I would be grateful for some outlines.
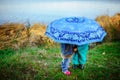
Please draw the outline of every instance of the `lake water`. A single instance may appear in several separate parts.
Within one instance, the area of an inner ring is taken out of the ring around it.
[[[49,23],[55,19],[63,17],[74,16],[88,17],[89,18],[94,19],[98,16],[103,15],[107,15],[111,16],[115,14],[116,13],[120,13],[120,0],[60,0],[62,1],[56,0],[44,0],[46,1],[40,0],[3,0],[1,1],[0,2],[0,23],[13,22],[20,22],[25,23],[29,21],[31,24],[35,22],[48,24]]]

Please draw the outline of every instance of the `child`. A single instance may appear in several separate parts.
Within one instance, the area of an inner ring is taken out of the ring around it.
[[[88,44],[83,44],[85,45],[76,45],[73,47],[73,51],[74,53],[72,57],[72,61],[73,69],[75,69],[79,67],[79,68],[83,70],[84,69],[84,65],[86,62],[86,57],[88,49]]]
[[[70,71],[68,70],[70,58],[72,54],[72,45],[68,44],[61,43],[60,45],[62,58],[63,58],[61,63],[61,67],[62,71],[65,75],[70,75]]]

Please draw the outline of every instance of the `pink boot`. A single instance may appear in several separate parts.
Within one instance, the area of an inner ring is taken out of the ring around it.
[[[66,75],[70,75],[70,71],[66,70],[68,71],[62,72]]]

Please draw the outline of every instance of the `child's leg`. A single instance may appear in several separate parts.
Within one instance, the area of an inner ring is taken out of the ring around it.
[[[70,62],[70,58],[68,58],[67,66],[69,69],[70,65],[69,67]]]
[[[79,57],[78,55],[79,59],[80,64],[82,64],[82,65],[86,63],[86,59],[88,48],[88,44],[83,45],[79,46],[78,47],[78,53]]]
[[[68,67],[70,59],[68,58],[63,58],[61,65],[62,72],[68,71]]]
[[[74,65],[78,65],[79,64],[78,59],[78,53],[74,53],[72,56],[72,64]]]
[[[77,52],[73,54],[72,57],[72,67],[73,69],[77,69],[78,64],[79,66],[78,57],[78,53]]]
[[[68,71],[68,67],[70,58],[63,58],[61,65],[62,71],[65,75],[70,75],[70,71]]]

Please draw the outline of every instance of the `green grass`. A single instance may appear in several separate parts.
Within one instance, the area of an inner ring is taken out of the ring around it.
[[[99,45],[92,49],[88,51],[87,59],[87,63],[85,65],[85,69],[83,70],[78,69],[74,70],[71,68],[70,67],[71,75],[69,76],[67,76],[62,73],[60,67],[61,59],[62,61],[60,54],[60,50],[58,45],[53,47],[45,48],[40,46],[38,47],[25,48],[17,50],[14,50],[10,49],[0,50],[0,80],[120,80],[120,42],[113,42],[109,43],[106,43]]]

